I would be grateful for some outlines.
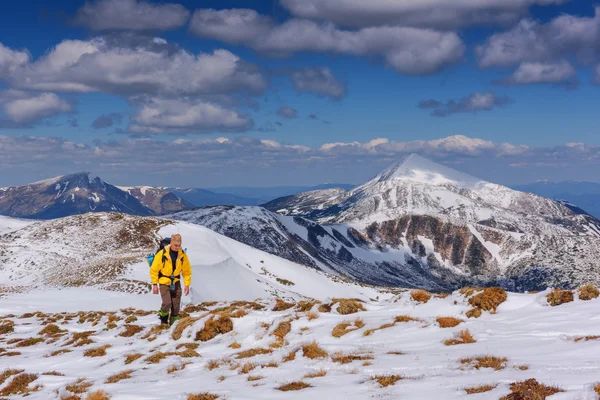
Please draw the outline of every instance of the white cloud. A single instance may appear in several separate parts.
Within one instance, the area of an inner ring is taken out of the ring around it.
[[[277,115],[284,118],[288,119],[297,118],[298,114],[297,110],[291,107],[287,106],[281,106],[277,111]]]
[[[516,71],[508,78],[503,81],[503,83],[514,85],[545,83],[557,84],[577,81],[577,73],[570,63],[566,59],[555,63],[528,62],[520,64]]]
[[[544,24],[531,20],[523,20],[516,26],[508,31],[497,33],[488,38],[485,43],[476,49],[479,63],[482,67],[505,66],[515,65],[526,62],[553,62],[557,59],[572,56],[582,63],[592,62],[600,57],[600,7],[596,7],[594,17],[580,17],[569,15],[562,15]]]
[[[459,0],[455,1],[441,0],[367,0],[281,0],[282,5],[297,17],[332,21],[338,25],[356,27],[394,25],[421,27],[429,27],[443,29],[454,29],[470,25],[489,24],[506,24],[527,13],[529,7],[533,5],[544,5],[564,3],[569,0]]]
[[[327,96],[336,99],[340,99],[346,95],[346,85],[338,80],[328,67],[314,67],[312,68],[303,68],[292,73],[291,78],[295,88],[301,92],[308,92],[315,93],[322,96]]]
[[[141,40],[131,45],[122,44],[115,40],[110,41],[100,36],[88,41],[66,40],[59,44],[48,53],[34,62],[16,68],[9,78],[9,82],[17,87],[39,90],[74,92],[106,92],[126,95],[141,94],[158,94],[170,96],[212,94],[226,94],[242,91],[253,93],[260,93],[268,86],[257,66],[245,62],[227,50],[216,50],[211,53],[200,53],[196,55],[158,40]]]
[[[17,51],[6,47],[0,42],[0,80],[10,76],[14,71],[22,66],[27,64],[30,60],[30,53],[27,51]]]
[[[442,117],[457,113],[475,112],[482,111],[489,111],[495,108],[504,106],[511,103],[513,101],[507,97],[498,96],[495,94],[490,92],[482,93],[477,92],[457,100],[449,100],[445,102],[437,101],[439,100],[430,99],[419,102],[418,106],[423,109],[432,109],[431,115]]]
[[[190,13],[186,8],[179,4],[168,3],[158,4],[135,0],[98,0],[88,2],[78,10],[74,19],[74,23],[96,31],[107,30],[156,30],[161,31],[174,29],[182,27],[188,21]]]
[[[215,103],[186,99],[168,99],[152,98],[142,106],[132,118],[132,122],[127,131],[134,133],[197,133],[221,131],[243,131],[249,129],[252,125],[252,121],[249,117]]]
[[[32,93],[14,90],[8,90],[0,93],[0,104],[6,118],[10,121],[15,123],[15,126],[24,125],[37,122],[45,118],[72,111],[72,106],[55,94],[51,93]]]
[[[209,9],[201,9],[194,12],[190,25],[190,31],[199,36],[236,44],[243,44],[263,53],[275,55],[287,55],[301,51],[335,53],[371,57],[381,57],[385,63],[401,73],[413,75],[423,75],[435,73],[449,65],[458,62],[464,54],[465,46],[457,34],[453,32],[440,32],[433,30],[390,26],[366,28],[355,31],[340,29],[330,23],[317,23],[308,20],[292,19],[278,25],[268,17],[261,16],[253,10],[239,9],[220,11]]]

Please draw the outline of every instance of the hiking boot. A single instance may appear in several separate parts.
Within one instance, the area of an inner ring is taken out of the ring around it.
[[[171,325],[175,322],[180,319],[179,315],[172,315],[170,318],[170,323]]]
[[[159,316],[159,318],[161,322],[162,325],[167,325],[169,324],[168,320],[168,316]]]

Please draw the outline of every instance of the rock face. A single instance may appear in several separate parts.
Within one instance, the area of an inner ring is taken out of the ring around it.
[[[137,199],[145,206],[153,210],[156,214],[160,215],[195,208],[195,206],[179,197],[175,194],[163,188],[159,188],[144,186],[137,187],[118,187]]]
[[[0,214],[13,217],[43,219],[50,219],[91,212],[117,211],[133,215],[144,216],[154,215],[153,211],[140,203],[137,199],[114,186],[106,183],[98,177],[93,177],[88,173],[83,172],[74,174],[57,177],[23,186],[4,188],[0,189]]]

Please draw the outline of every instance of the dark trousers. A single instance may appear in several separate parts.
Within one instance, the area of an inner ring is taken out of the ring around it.
[[[181,301],[182,291],[180,280],[175,283],[175,290],[173,291],[170,290],[169,285],[159,285],[159,288],[162,301],[161,310],[164,314],[165,313],[171,312],[171,316],[179,315]]]

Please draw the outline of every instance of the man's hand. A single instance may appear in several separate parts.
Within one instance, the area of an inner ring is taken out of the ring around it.
[[[152,288],[152,293],[156,295],[156,294],[160,294],[159,293],[158,285],[153,285]]]
[[[185,286],[184,289],[184,295],[187,295],[185,296],[189,295],[190,289],[190,287],[189,286]]]

